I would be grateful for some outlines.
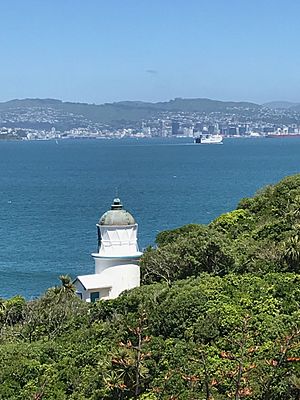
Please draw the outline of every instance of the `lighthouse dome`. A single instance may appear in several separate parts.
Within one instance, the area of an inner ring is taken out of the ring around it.
[[[121,226],[132,225],[136,224],[134,217],[128,212],[127,211],[123,209],[123,206],[119,198],[115,198],[112,205],[111,206],[111,210],[108,211],[102,215],[98,223],[99,225],[114,226]]]

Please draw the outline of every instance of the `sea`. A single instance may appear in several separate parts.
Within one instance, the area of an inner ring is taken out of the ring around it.
[[[163,139],[64,140],[54,141],[0,141],[0,297],[9,298],[19,294],[31,300],[42,294],[47,288],[59,284],[59,274],[69,274],[73,279],[77,275],[93,273],[94,266],[91,254],[97,247],[96,224],[103,213],[109,209],[114,197],[118,195],[126,209],[132,213],[139,225],[139,243],[141,249],[154,244],[158,232],[192,223],[207,224],[219,215],[234,209],[241,198],[252,196],[263,186],[275,183],[285,176],[300,173],[300,138],[279,138],[225,139],[223,145],[197,145],[187,138]]]

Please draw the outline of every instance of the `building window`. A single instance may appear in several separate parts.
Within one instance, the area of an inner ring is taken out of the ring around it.
[[[81,292],[76,292],[76,294],[82,301],[82,297],[83,297]]]
[[[91,302],[95,302],[95,301],[99,300],[100,296],[100,293],[98,292],[94,292],[90,293],[90,298]]]

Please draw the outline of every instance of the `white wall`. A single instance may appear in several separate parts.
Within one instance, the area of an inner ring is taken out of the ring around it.
[[[116,265],[112,265],[101,272],[101,276],[105,282],[111,282],[111,290],[108,298],[115,298],[119,296],[123,291],[131,289],[140,286],[140,269],[139,265],[133,264],[120,264]]]
[[[91,298],[90,297],[92,292],[99,292],[99,299],[103,299],[105,300],[110,298],[111,287],[106,287],[96,288],[88,290],[85,290],[81,283],[77,280],[74,284],[76,288],[76,292],[77,294],[81,294],[82,298],[82,300],[87,302],[91,302]]]
[[[76,293],[81,293],[82,297],[82,300],[87,301],[89,301],[90,297],[89,293],[85,289],[81,283],[78,279],[74,282],[74,285],[76,289]]]
[[[100,273],[102,274],[95,274],[98,283],[91,289],[85,289],[79,280],[76,280],[74,284],[76,288],[76,292],[82,293],[82,300],[90,302],[90,296],[91,292],[100,292],[100,298],[107,299],[112,299],[118,297],[123,291],[132,289],[136,287],[140,286],[140,267],[135,264],[121,264],[117,265],[113,265],[107,268]],[[99,281],[104,283],[99,285]],[[90,275],[91,277],[94,275]]]
[[[131,265],[133,264],[137,266],[138,266],[139,262],[139,258],[134,258],[130,259],[130,258],[125,259],[119,258],[121,259],[115,258],[106,258],[98,257],[100,256],[96,253],[97,254],[92,254],[93,257],[95,262],[95,274],[101,274],[108,268],[110,268],[116,266],[125,266],[129,264]]]

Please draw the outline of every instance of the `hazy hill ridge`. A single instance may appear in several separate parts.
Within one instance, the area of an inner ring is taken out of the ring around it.
[[[254,110],[262,107],[257,104],[249,102],[244,102],[220,101],[203,98],[188,99],[177,98],[166,102],[159,102],[155,103],[138,101],[124,101],[112,103],[107,103],[98,105],[94,104],[69,102],[65,102],[55,99],[16,99],[0,103],[0,111],[10,111],[22,108],[26,109],[31,108],[52,108],[60,111],[82,116],[94,122],[106,123],[123,120],[130,121],[137,121],[143,119],[154,117],[158,112],[170,111],[195,112],[214,112],[218,111],[223,112],[241,109],[250,109]]]
[[[275,109],[293,109],[299,107],[300,105],[299,103],[284,101],[271,101],[273,102],[268,102],[263,104],[263,106],[268,108]]]

